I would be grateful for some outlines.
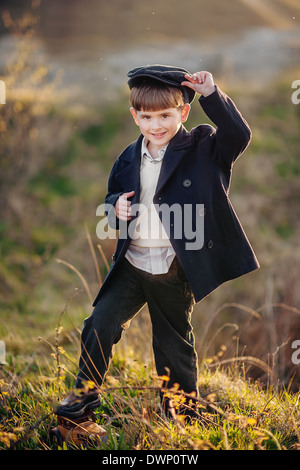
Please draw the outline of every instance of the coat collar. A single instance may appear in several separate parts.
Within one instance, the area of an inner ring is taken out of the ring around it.
[[[172,152],[182,150],[188,148],[192,145],[192,138],[191,134],[187,131],[183,125],[181,126],[176,134],[169,143],[166,154]],[[136,161],[140,159],[141,153],[141,148],[143,139],[143,135],[141,134],[138,139],[129,146],[127,150],[122,154],[122,159],[132,163],[136,163]]]
[[[192,135],[187,131],[182,124],[175,136],[170,141],[163,159],[161,170],[155,194],[158,194],[171,176],[180,162],[182,158],[192,144]],[[141,156],[141,150],[143,138],[141,134],[134,143],[129,146],[122,156],[122,159],[125,160],[133,165],[133,167],[129,166],[126,170],[122,172],[122,177],[126,173],[126,178],[132,182],[132,187],[136,187],[136,193],[133,200],[138,199],[139,195],[139,191],[137,187],[140,181],[139,176]]]
[[[183,157],[192,144],[192,137],[191,135],[182,124],[179,130],[169,144],[164,157],[163,160],[160,174],[156,189],[156,195],[160,192],[171,176],[181,161]]]
[[[171,151],[175,151],[184,149],[189,148],[192,144],[192,137],[191,133],[187,131],[185,127],[184,127],[182,123],[178,131],[171,141],[170,140],[168,148],[171,148]]]

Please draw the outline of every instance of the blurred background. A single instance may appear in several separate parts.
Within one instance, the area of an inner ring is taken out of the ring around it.
[[[5,341],[8,353],[22,364],[37,354],[41,358],[49,352],[36,340],[41,335],[50,341],[62,312],[67,312],[63,340],[66,344],[92,310],[91,304],[106,273],[115,247],[115,240],[99,240],[96,236],[96,208],[103,203],[109,173],[114,161],[125,146],[137,138],[138,132],[129,113],[127,71],[136,66],[154,63],[178,65],[193,71],[208,70],[213,73],[216,83],[234,99],[253,131],[253,142],[234,168],[231,190],[231,199],[260,262],[261,270],[224,285],[194,308],[194,324],[200,360],[212,367],[239,362],[240,356],[245,358],[245,373],[253,380],[298,388],[300,381],[299,365],[293,358],[293,340],[300,340],[299,240],[300,228],[300,186],[299,182],[300,106],[292,102],[292,83],[300,78],[300,5],[298,0],[212,0],[208,3],[203,0],[137,2],[133,0],[86,0],[0,0],[0,79],[5,85],[5,103],[0,104],[0,309],[0,339]],[[151,326],[145,309],[126,334],[120,348],[129,349],[146,361],[151,360]],[[186,128],[209,121],[195,101]]]

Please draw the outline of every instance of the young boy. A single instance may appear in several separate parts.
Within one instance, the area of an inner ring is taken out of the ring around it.
[[[249,127],[230,98],[215,85],[211,73],[203,71],[191,74],[183,68],[161,65],[134,68],[128,75],[132,115],[141,132],[140,137],[125,149],[114,164],[109,180],[106,201],[107,214],[111,225],[120,230],[118,242],[112,265],[95,301],[93,313],[85,322],[82,334],[82,348],[76,385],[77,390],[82,388],[85,381],[90,380],[97,385],[91,393],[71,393],[57,408],[57,414],[70,418],[79,418],[88,410],[100,405],[98,390],[102,383],[111,358],[113,345],[119,341],[123,331],[134,316],[147,302],[153,329],[153,349],[158,376],[169,374],[168,387],[177,382],[185,393],[197,393],[197,362],[191,319],[194,302],[198,302],[224,282],[250,272],[259,266],[257,260],[228,198],[232,165],[249,144],[252,135]],[[188,133],[183,124],[188,118],[191,103],[196,93],[200,94],[199,102],[207,115],[216,126],[200,125]]]

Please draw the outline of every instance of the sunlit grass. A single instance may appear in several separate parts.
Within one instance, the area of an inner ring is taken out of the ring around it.
[[[286,390],[280,392],[274,388],[265,389],[244,379],[239,371],[222,370],[210,371],[206,367],[201,368],[199,382],[202,397],[198,403],[199,421],[188,425],[179,417],[172,420],[165,418],[161,411],[158,393],[162,382],[153,372],[151,365],[146,367],[136,360],[121,358],[115,355],[106,380],[101,389],[102,405],[96,410],[97,422],[107,429],[109,437],[107,444],[99,444],[99,448],[115,450],[166,450],[170,449],[193,450],[204,450],[208,449],[221,450],[286,450],[299,448],[299,427],[300,421],[298,397]],[[15,374],[13,368],[9,366],[1,372],[0,393],[1,419],[0,424],[0,448],[25,449],[56,449],[57,445],[50,440],[49,433],[56,421],[53,411],[59,399],[70,391],[70,378],[65,377],[70,373],[59,360],[59,375],[57,371],[57,358],[54,354],[47,367],[40,369],[36,362],[37,372],[30,380]],[[59,355],[65,352],[61,349]]]

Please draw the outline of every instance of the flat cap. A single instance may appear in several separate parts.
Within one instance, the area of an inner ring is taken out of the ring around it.
[[[183,94],[185,102],[190,103],[192,102],[195,96],[195,92],[187,86],[181,86],[181,82],[186,81],[185,74],[190,75],[190,72],[183,68],[178,67],[174,66],[155,64],[156,65],[150,65],[137,67],[129,71],[128,74],[129,79],[128,81],[128,85],[130,89],[136,86],[140,86],[141,84],[145,84],[150,81],[149,79],[155,80],[166,84],[180,88]]]

